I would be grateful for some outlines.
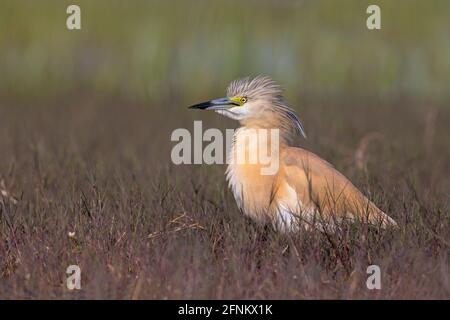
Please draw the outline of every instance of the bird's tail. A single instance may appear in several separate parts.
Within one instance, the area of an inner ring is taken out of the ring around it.
[[[398,226],[397,222],[377,207],[372,203],[371,204],[369,210],[369,216],[368,214],[369,222],[370,223],[374,225],[380,225],[383,229],[394,227],[398,227]]]

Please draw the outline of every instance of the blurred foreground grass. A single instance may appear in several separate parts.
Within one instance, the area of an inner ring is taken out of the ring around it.
[[[213,91],[223,95],[224,85],[233,78],[261,73],[271,75],[286,87],[288,95],[315,100],[325,97],[336,99],[389,99],[407,96],[422,101],[441,103],[448,101],[450,77],[450,1],[422,1],[212,1],[47,1],[1,0],[0,21],[0,98],[45,104],[50,99],[66,95],[122,97],[150,103],[184,100],[197,100],[199,96],[209,97]],[[373,3],[381,6],[382,28],[379,32],[366,29],[366,7]],[[66,29],[66,7],[74,3],[81,7],[82,30],[70,31]]]

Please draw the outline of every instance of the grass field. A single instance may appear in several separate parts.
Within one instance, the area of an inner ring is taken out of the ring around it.
[[[238,2],[230,4],[198,2],[205,12],[184,7],[171,11],[169,6],[138,2],[130,8],[111,1],[111,11],[103,12],[101,6],[86,3],[85,17],[102,16],[101,20],[86,20],[82,32],[74,36],[54,26],[64,24],[65,10],[60,18],[56,2],[47,1],[34,17],[18,19],[32,13],[33,3],[5,1],[5,10],[0,13],[4,27],[0,32],[0,63],[3,75],[0,80],[0,298],[125,299],[285,299],[360,299],[450,299],[450,130],[448,42],[448,2],[437,1],[434,10],[417,2],[417,9],[402,10],[402,1],[387,5],[384,30],[375,36],[354,27],[365,19],[364,5],[351,6],[361,2],[344,1],[347,11],[339,12],[329,0],[316,6],[307,1],[293,7],[289,0],[280,7],[267,0],[252,16],[248,13],[254,2],[245,2],[241,10],[235,10]],[[400,224],[397,230],[380,231],[358,224],[345,226],[335,234],[305,232],[293,235],[281,235],[242,216],[224,179],[225,165],[172,165],[170,133],[177,128],[192,129],[194,120],[204,120],[203,127],[234,128],[237,124],[218,115],[187,110],[187,105],[224,95],[227,83],[235,77],[260,73],[271,75],[285,87],[289,101],[303,120],[308,138],[297,143],[330,162]],[[81,267],[81,290],[69,291],[66,287],[66,267],[76,264]],[[381,290],[366,289],[366,267],[372,264],[381,266]],[[408,33],[411,16],[417,18],[416,32]],[[122,11],[122,30],[114,23]],[[146,42],[146,29],[153,40]],[[255,60],[247,52],[257,52]],[[194,13],[207,16],[200,20]],[[239,20],[251,16],[251,22]]]
[[[379,232],[357,225],[331,236],[312,232],[287,237],[256,225],[239,212],[225,182],[222,166],[174,166],[170,160],[169,128],[179,126],[179,122],[140,106],[109,101],[93,109],[89,101],[79,101],[62,110],[57,106],[43,112],[26,109],[2,110],[0,118],[2,159],[0,167],[2,191],[9,192],[0,197],[1,210],[0,241],[1,269],[0,298],[315,298],[449,298],[449,186],[448,111],[431,107],[421,110],[399,100],[394,117],[390,108],[380,105],[368,106],[363,110],[357,106],[337,106],[332,103],[322,106],[302,105],[301,110],[310,138],[305,145],[333,163],[399,223],[400,230]],[[82,291],[70,293],[65,286],[65,269],[73,263],[82,268]],[[366,269],[369,264],[378,264],[382,271],[382,290],[369,291],[366,287]],[[358,152],[372,131],[380,133],[379,139],[372,139],[361,158]],[[210,115],[211,124],[223,120],[217,115]],[[165,130],[151,124],[165,121]],[[182,108],[180,115],[191,116]]]

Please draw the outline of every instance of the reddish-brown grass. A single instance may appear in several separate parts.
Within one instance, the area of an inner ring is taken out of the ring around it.
[[[170,160],[170,132],[177,127],[192,128],[192,120],[202,118],[205,126],[231,127],[233,123],[216,115],[188,112],[183,106],[186,102],[173,102],[163,109],[142,107],[129,103],[82,100],[51,107],[1,105],[0,114],[0,299],[25,298],[103,298],[107,299],[196,298],[302,299],[307,298],[432,298],[445,299],[450,297],[450,272],[449,268],[450,224],[449,194],[450,186],[450,112],[438,106],[426,108],[402,102],[364,106],[358,103],[337,105],[325,102],[322,107],[305,104],[300,111],[309,139],[303,145],[331,162],[399,223],[399,229],[379,232],[364,225],[347,225],[334,235],[308,231],[288,236],[275,233],[270,227],[258,226],[239,212],[225,182],[223,166],[174,166]],[[68,291],[65,285],[67,265],[78,264],[82,271],[82,291]],[[382,275],[382,290],[366,289],[366,267],[372,264],[380,265]]]

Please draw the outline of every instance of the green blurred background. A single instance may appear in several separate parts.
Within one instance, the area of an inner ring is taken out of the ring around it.
[[[50,100],[63,97],[107,97],[134,100],[153,107],[164,107],[165,102],[187,101],[192,102],[215,95],[223,95],[227,83],[232,79],[248,75],[264,74],[272,76],[284,86],[289,96],[316,102],[324,98],[342,100],[357,99],[362,101],[373,99],[389,100],[406,97],[429,103],[446,104],[450,97],[450,1],[444,0],[422,1],[403,0],[389,1],[337,1],[333,0],[277,1],[262,0],[256,1],[116,1],[106,0],[84,1],[42,1],[0,0],[0,94],[2,100],[45,105]],[[370,3],[381,6],[382,29],[373,31],[366,29],[366,9]],[[66,9],[69,4],[78,4],[81,8],[82,29],[70,31],[66,27]]]

